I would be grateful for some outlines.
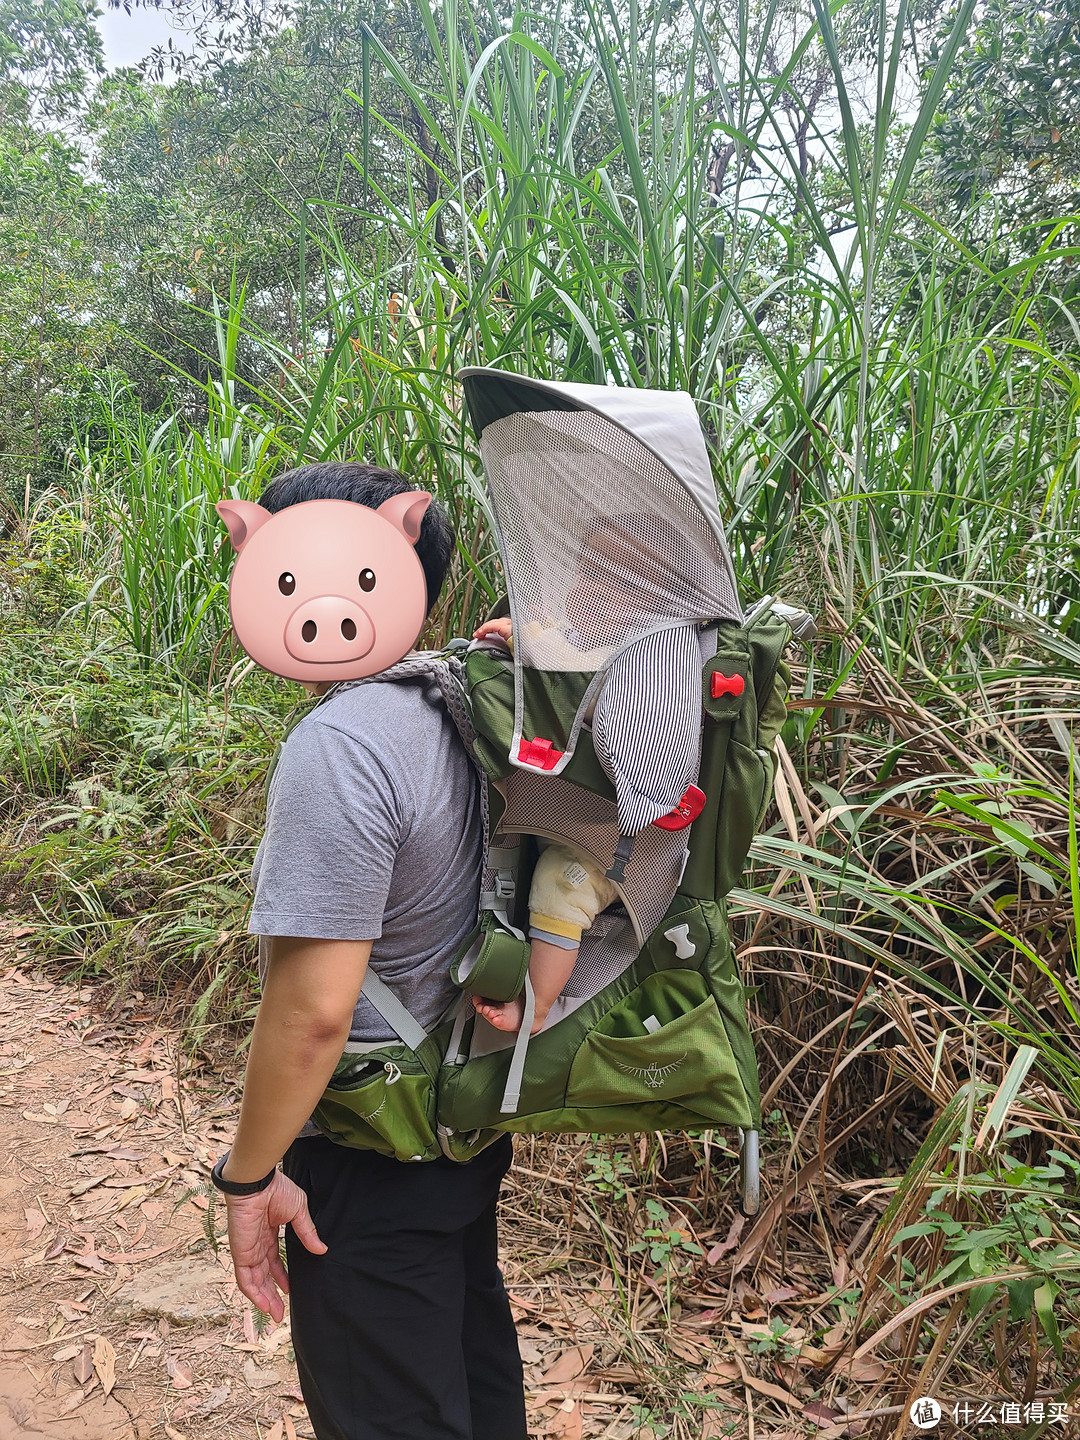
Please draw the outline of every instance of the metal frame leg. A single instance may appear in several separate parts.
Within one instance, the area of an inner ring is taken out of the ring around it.
[[[740,1130],[740,1195],[739,1208],[742,1214],[749,1218],[757,1215],[760,1207],[760,1179],[759,1134],[757,1130]]]

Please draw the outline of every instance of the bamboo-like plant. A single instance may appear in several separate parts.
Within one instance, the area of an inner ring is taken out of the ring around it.
[[[1054,1313],[1073,1303],[1069,1199],[1039,1148],[1080,1157],[1075,720],[1080,710],[1080,335],[1054,295],[1054,267],[1073,260],[1064,218],[1017,258],[981,253],[936,204],[922,163],[937,101],[974,4],[959,6],[910,117],[897,113],[912,6],[875,0],[860,10],[874,38],[866,94],[873,119],[860,124],[848,22],[856,0],[799,13],[772,0],[753,26],[745,4],[646,9],[594,0],[505,16],[480,0],[417,0],[436,77],[422,84],[373,33],[367,36],[360,100],[394,87],[412,127],[370,108],[365,148],[400,160],[401,194],[371,188],[363,254],[350,252],[331,206],[297,210],[299,346],[256,328],[239,289],[223,301],[200,421],[148,421],[113,399],[107,446],[79,457],[112,523],[101,527],[91,611],[111,609],[149,676],[214,686],[229,563],[211,505],[226,493],[256,497],[264,478],[296,462],[355,457],[400,469],[438,492],[456,518],[460,558],[428,639],[469,632],[501,587],[476,450],[462,414],[456,367],[481,362],[548,377],[689,390],[709,438],[721,507],[747,597],[781,592],[818,612],[824,640],[799,670],[774,818],[732,912],[748,980],[755,982],[774,1148],[775,1203],[756,1229],[760,1245],[807,1172],[822,1178],[843,1146],[857,1149],[868,1119],[920,1096],[939,1121],[865,1240],[856,1322],[863,1351],[886,1342],[904,1313],[908,1362],[918,1359],[926,1312],[942,1321],[925,1359],[932,1377],[949,1336],[979,1340],[974,1294],[996,1336],[1021,1317],[1038,1345],[1059,1347]],[[198,947],[203,1021],[235,982],[244,953],[228,896],[251,838],[235,828],[244,776],[219,774],[221,753],[191,756],[187,784],[155,834],[163,900],[145,925],[156,964]],[[135,921],[110,918],[85,853],[65,832],[42,840],[33,862],[57,889],[63,939],[119,965]],[[0,765],[39,799],[67,782],[75,747],[44,756],[9,702],[0,736]],[[1052,1292],[1044,1257],[1015,1238],[1031,1217],[1047,1227],[1065,1296]],[[832,87],[835,125],[799,91],[809,63]],[[980,1260],[959,1245],[952,1225],[995,1232]],[[1032,1137],[1020,1181],[1004,1124]],[[591,1212],[611,1256],[616,1218]],[[783,20],[791,32],[786,50],[769,41]],[[627,1321],[630,1353],[645,1353]]]

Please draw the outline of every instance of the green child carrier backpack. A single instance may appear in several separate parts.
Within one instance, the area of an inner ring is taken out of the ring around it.
[[[513,621],[513,654],[499,643],[456,641],[447,652],[409,656],[374,680],[435,679],[480,775],[485,848],[478,923],[451,967],[462,996],[435,1027],[425,1031],[369,966],[362,991],[398,1037],[399,1043],[349,1044],[314,1114],[320,1130],[334,1141],[419,1161],[443,1154],[465,1162],[503,1132],[622,1134],[664,1129],[738,1128],[741,1159],[740,1205],[746,1215],[758,1211],[759,1083],[743,988],[729,937],[724,898],[738,880],[770,799],[790,677],[782,653],[792,634],[812,634],[810,617],[768,598],[743,614],[723,533],[704,439],[692,400],[684,393],[534,381],[494,369],[461,371],[469,412],[479,439],[507,593],[499,609]],[[668,814],[625,831],[626,796],[664,770],[667,733],[649,719],[663,699],[664,668],[634,670],[621,717],[622,757],[612,758],[595,722],[614,664],[652,637],[688,627],[700,653],[700,694],[692,696],[694,780]],[[530,876],[543,840],[566,843],[607,870],[618,896],[583,934],[572,975],[537,1035],[530,1035],[528,903]],[[525,1016],[518,1034],[498,1031],[475,1014],[471,995],[497,1000],[525,997]],[[623,537],[614,550],[595,544],[600,530]]]

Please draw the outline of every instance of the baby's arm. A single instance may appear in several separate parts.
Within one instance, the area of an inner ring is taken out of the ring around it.
[[[513,652],[512,622],[509,616],[485,621],[474,633],[473,639],[483,639],[493,635],[503,640]]]

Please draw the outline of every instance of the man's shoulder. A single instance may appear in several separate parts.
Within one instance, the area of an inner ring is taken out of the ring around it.
[[[372,680],[335,691],[324,698],[304,719],[303,724],[327,725],[364,742],[383,738],[388,732],[394,734],[436,728],[441,725],[444,711],[438,696],[421,682],[406,680],[385,681]]]
[[[306,715],[293,732],[301,746],[310,746],[321,754],[329,750],[367,759],[389,775],[409,775],[414,789],[430,766],[425,757],[438,769],[473,771],[466,745],[436,682],[424,674],[387,680],[373,680],[334,691]]]
[[[288,734],[270,787],[276,794],[281,776],[290,776],[289,792],[340,798],[343,788],[411,797],[418,804],[431,784],[422,757],[428,757],[444,775],[457,772],[457,753],[468,768],[466,751],[436,689],[406,680],[372,681],[331,692],[303,716]]]

